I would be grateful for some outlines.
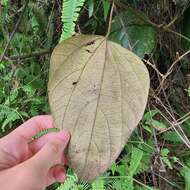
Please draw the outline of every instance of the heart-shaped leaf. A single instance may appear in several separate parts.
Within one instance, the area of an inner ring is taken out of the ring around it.
[[[70,131],[71,135],[71,140],[68,149],[68,159],[70,165],[78,175],[80,179],[87,180],[93,180],[107,169],[118,156],[126,143],[132,132],[142,117],[147,101],[149,86],[149,75],[145,66],[137,56],[128,50],[113,42],[109,41],[104,37],[91,35],[80,35],[69,39],[63,42],[56,47],[51,57],[50,70],[50,77],[48,86],[49,90],[49,100],[53,116],[57,127]]]
[[[139,18],[132,12],[128,10],[127,12],[122,12],[117,16],[113,19],[111,33],[109,38],[113,41],[118,43],[124,47],[129,49],[129,43],[132,47],[132,51],[138,55],[139,57],[143,58],[145,54],[149,54],[152,52],[156,45],[156,33],[155,29],[147,24],[146,22]],[[143,19],[145,20],[149,19],[143,14],[140,14]]]

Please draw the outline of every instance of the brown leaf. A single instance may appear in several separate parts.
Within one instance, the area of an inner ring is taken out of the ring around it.
[[[68,157],[70,165],[78,175],[79,178],[85,180],[93,180],[107,169],[119,155],[131,134],[143,115],[147,100],[149,87],[149,75],[147,69],[138,57],[131,52],[117,44],[107,40],[105,37],[90,35],[81,35],[69,39],[63,42],[56,47],[52,55],[51,59],[49,87],[49,100],[53,116],[57,127],[70,131],[72,137],[68,149]]]

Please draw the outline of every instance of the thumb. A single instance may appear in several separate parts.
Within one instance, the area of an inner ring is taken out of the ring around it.
[[[52,139],[34,156],[29,160],[28,160],[33,168],[38,170],[44,173],[47,173],[50,168],[55,165],[60,164],[62,163],[62,159],[64,155],[64,150],[66,147],[69,141],[70,136],[69,133],[65,132],[66,131],[61,131],[55,135],[54,139]]]

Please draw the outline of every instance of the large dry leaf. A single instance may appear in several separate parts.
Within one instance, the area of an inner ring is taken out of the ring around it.
[[[101,36],[80,35],[69,39],[63,42],[55,48],[51,58],[50,68],[49,91],[49,100],[53,116],[57,127],[70,131],[71,135],[71,140],[68,149],[68,159],[71,166],[81,179],[86,180],[92,180],[105,171],[113,162],[117,158],[134,129],[142,117],[147,101],[149,86],[149,77],[147,69],[141,61],[136,55],[117,44],[109,41]]]

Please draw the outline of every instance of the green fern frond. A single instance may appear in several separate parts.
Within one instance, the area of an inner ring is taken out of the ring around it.
[[[115,179],[117,180],[114,180],[111,187],[113,188],[111,189],[113,189],[116,190],[114,189],[120,190],[124,189],[122,188],[123,180],[119,179]]]
[[[8,114],[7,114],[6,118],[3,123],[1,127],[2,131],[5,132],[5,129],[8,124],[10,124],[15,121],[20,119],[19,115],[15,112],[11,111],[13,112],[11,112]]]
[[[82,190],[91,190],[91,185],[89,183],[85,182],[81,182],[80,186],[79,184],[79,189]]]
[[[141,161],[143,156],[143,151],[137,148],[133,148],[132,151],[131,160],[129,168],[129,173],[131,177],[136,174],[137,171],[139,166],[141,165]]]
[[[0,119],[1,119],[0,121],[2,122],[1,129],[2,132],[5,132],[5,127],[6,129],[7,125],[9,125],[10,129],[12,125],[11,125],[14,121],[23,119],[22,116],[16,109],[8,107],[9,106],[3,105],[0,104]]]
[[[45,9],[37,4],[38,3],[30,2],[29,2],[28,6],[33,14],[39,26],[40,31],[45,32],[45,30],[47,26],[47,18],[45,14]]]
[[[81,9],[84,4],[85,0],[65,0],[63,1],[62,12],[62,17],[61,17],[63,25],[63,29],[62,34],[60,40],[60,42],[72,36],[75,32],[75,27],[77,19],[78,19],[79,13]]]
[[[92,190],[105,190],[104,185],[104,180],[102,179],[99,179],[95,180],[92,184]]]
[[[76,186],[75,181],[71,178],[67,178],[65,182],[63,182],[65,183],[61,185],[61,186],[56,189],[57,190],[78,190],[77,185]]]

